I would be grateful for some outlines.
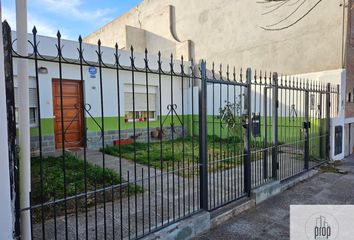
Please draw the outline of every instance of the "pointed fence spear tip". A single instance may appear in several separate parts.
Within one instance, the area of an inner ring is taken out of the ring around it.
[[[61,34],[59,30],[57,32],[57,37],[60,38],[61,38]]]
[[[32,30],[33,35],[36,35],[37,34],[37,30],[35,25]]]
[[[118,43],[115,43],[115,48],[118,49]]]
[[[82,36],[80,34],[78,40],[81,44],[82,40]]]

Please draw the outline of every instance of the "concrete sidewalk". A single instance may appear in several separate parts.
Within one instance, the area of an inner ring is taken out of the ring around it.
[[[342,165],[337,168],[348,173],[342,174],[330,172],[323,172],[304,182],[303,182],[276,196],[267,200],[256,207],[249,210],[237,216],[220,226],[196,238],[202,240],[213,239],[264,239],[269,240],[282,239],[289,239],[289,234],[290,214],[289,216],[290,205],[303,204],[354,204],[354,155],[344,160]]]

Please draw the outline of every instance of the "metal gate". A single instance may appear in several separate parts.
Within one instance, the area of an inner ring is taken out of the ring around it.
[[[228,66],[224,77],[221,65],[218,73],[216,73],[214,63],[208,72],[205,62],[202,62],[202,91],[201,96],[207,98],[206,103],[201,98],[202,110],[205,103],[207,112],[202,112],[201,116],[206,118],[206,122],[203,131],[207,133],[204,137],[206,140],[207,151],[206,158],[208,190],[206,191],[208,200],[208,210],[217,208],[247,195],[246,182],[249,181],[247,173],[249,165],[245,164],[247,155],[245,151],[248,147],[249,139],[247,139],[248,121],[247,109],[248,107],[247,99],[249,86],[249,75],[244,76],[241,69],[237,74],[235,67],[230,71]]]
[[[278,165],[279,179],[282,180],[295,175],[301,172],[305,169],[305,155],[307,143],[307,131],[309,126],[308,111],[309,104],[308,101],[308,92],[300,87],[298,82],[296,86],[294,79],[288,78],[290,79],[281,79],[278,91],[280,102],[277,112],[278,124],[279,128],[277,129],[278,143]]]
[[[204,62],[201,68],[206,70],[202,78],[201,96],[207,95],[205,103],[201,100],[201,110],[204,104],[208,105],[204,113],[205,123],[205,129],[207,142],[205,152],[207,170],[207,180],[200,179],[207,182],[208,195],[203,197],[208,200],[208,209],[215,209],[240,198],[249,195],[251,189],[256,188],[273,180],[285,180],[317,166],[328,160],[329,152],[329,124],[330,118],[336,116],[338,110],[337,105],[337,97],[338,91],[329,84],[322,84],[286,76],[279,77],[277,73],[253,72],[249,68],[243,81],[242,69],[237,79],[235,69],[231,75],[227,66],[226,77],[222,77],[222,66],[216,75],[213,64],[209,75]],[[335,105],[331,109],[331,102]]]
[[[252,187],[254,188],[266,183],[271,179],[276,178],[276,174],[274,166],[276,166],[275,161],[277,160],[272,156],[275,156],[276,146],[277,141],[274,134],[277,127],[275,114],[276,94],[275,88],[277,75],[275,74],[264,72],[259,72],[255,71],[253,75],[251,89],[251,118],[252,128],[251,135],[252,142],[251,147],[252,151],[251,155],[252,167],[251,176],[252,174]]]

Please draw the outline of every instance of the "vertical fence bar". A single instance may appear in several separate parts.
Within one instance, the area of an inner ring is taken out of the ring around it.
[[[41,111],[40,100],[41,98],[40,93],[40,89],[38,71],[38,59],[37,38],[37,31],[35,26],[32,31],[33,35],[33,47],[34,63],[35,75],[36,87],[37,103],[36,101],[38,112],[37,110],[38,120],[38,138],[40,166],[40,187],[41,215],[42,237],[44,240],[45,238],[45,224],[44,201],[44,187],[43,180],[44,182],[43,160],[42,132],[41,115]]]
[[[119,58],[120,56],[118,50],[118,45],[116,42],[115,47],[115,55],[116,77],[116,81],[117,99],[118,127],[118,138],[120,142],[122,138],[121,119],[121,90],[120,83],[121,85],[120,76],[120,67]],[[119,200],[120,198],[119,205],[120,225],[120,239],[123,239],[123,213],[122,192],[122,187],[119,187]],[[123,183],[122,172],[122,157],[121,144],[118,145],[119,159],[118,165],[119,167],[119,183],[121,184]],[[114,199],[111,200],[114,201]]]
[[[323,121],[322,118],[323,118],[322,114],[323,104],[322,106],[323,100],[322,87],[321,88],[321,89],[319,93],[318,92],[319,97],[319,101],[318,106],[317,108],[319,112],[317,117],[319,122],[319,137],[320,141],[319,152],[319,157],[322,159],[324,159],[324,152],[323,147],[324,149],[323,141],[325,140],[324,137]]]
[[[304,98],[305,103],[304,105],[305,109],[305,113],[304,126],[303,126],[305,129],[305,149],[304,159],[305,157],[304,165],[304,169],[308,170],[309,168],[309,91],[308,86],[307,84],[307,88],[304,94],[305,100]]]
[[[102,151],[102,159],[103,177],[106,173],[106,169],[105,148],[105,127],[104,120],[105,116],[104,111],[104,99],[103,78],[102,74],[103,70],[103,66],[102,56],[103,52],[101,50],[101,42],[102,41],[98,40],[98,46],[97,44],[98,50],[97,49],[98,63],[99,73],[100,99],[101,121]],[[103,193],[103,211],[104,233],[104,239],[106,239],[107,235],[106,204],[106,190],[104,190]],[[103,178],[103,189],[107,188],[106,187],[105,177],[104,177]]]
[[[137,134],[136,133],[136,119],[139,119],[136,115],[136,104],[135,83],[135,63],[134,50],[133,46],[131,46],[130,51],[131,69],[132,89],[132,97],[133,117],[133,138],[134,138],[133,142],[133,146],[134,174],[134,189],[138,188],[137,187],[137,161],[136,157],[137,153],[136,138]],[[137,218],[138,220],[137,211],[137,196],[135,192],[134,197],[134,205],[136,210],[134,215],[135,221],[135,236],[137,239],[138,233],[138,229]]]
[[[337,84],[336,88],[337,90],[337,100],[336,98],[337,103],[336,108],[336,112],[337,116],[339,116],[340,108],[342,104],[341,105],[340,94],[340,84]]]
[[[162,113],[162,68],[161,53],[159,50],[158,55],[158,81],[159,101],[159,121],[160,131],[164,130],[163,129],[163,125],[162,118],[163,118]],[[160,178],[161,184],[160,182],[161,196],[161,224],[163,227],[164,221],[164,217],[163,213],[164,205],[164,200],[163,196],[164,190],[163,179],[164,175],[165,174],[161,173]],[[162,137],[159,137],[159,147],[160,163],[160,167],[163,172],[163,146]],[[155,175],[156,177],[156,172]]]
[[[150,130],[150,120],[149,91],[149,76],[148,72],[149,68],[148,62],[149,64],[148,55],[148,51],[149,50],[145,49],[145,56],[144,60],[145,64],[145,75],[146,95],[147,116],[146,126],[147,134],[147,148],[148,168],[148,217],[149,221],[148,226],[150,232],[151,230],[151,169],[150,148],[150,138],[149,134]],[[156,167],[155,169],[155,186],[156,184]]]
[[[63,61],[62,51],[61,38],[61,34],[58,30],[57,35],[57,43],[56,47],[58,52],[58,63],[59,81],[59,85],[60,107],[60,118],[61,140],[61,147],[62,163],[63,175],[64,197],[64,207],[65,223],[64,221],[65,229],[65,238],[68,239],[68,222],[67,201],[67,177],[66,164],[65,145],[64,116],[64,112],[65,110],[63,104],[64,103],[63,96],[63,71],[62,67]]]
[[[200,154],[199,152],[200,158],[200,208],[207,211],[208,209],[208,185],[207,154],[207,92],[206,69],[206,63],[202,59],[201,66],[201,82],[199,90],[199,126]]]
[[[212,160],[213,164],[212,166],[213,172],[217,166],[217,163],[214,163],[219,159],[216,159],[215,148],[215,144],[216,140],[215,135],[216,133],[215,126],[215,84],[213,81],[212,87],[212,132],[213,139],[212,142],[213,143],[212,150],[213,155],[212,156]],[[216,186],[217,186],[219,181],[218,178],[218,171],[217,173],[213,173],[213,183],[212,187],[213,195],[213,207],[215,208],[218,199],[218,195],[216,195],[217,190]],[[213,62],[212,67],[212,78],[213,80],[215,79],[214,64]],[[209,160],[210,162],[210,157]]]
[[[331,92],[330,94],[331,88],[331,84],[329,83],[327,84],[326,101],[326,154],[327,160],[330,156],[330,119],[331,115],[330,111],[331,103],[330,98]]]
[[[185,175],[185,159],[186,161],[185,154],[185,119],[184,100],[185,95],[184,90],[184,75],[185,77],[184,69],[185,69],[184,65],[183,56],[181,56],[181,80],[182,102],[181,100],[182,108],[182,156],[183,162],[182,160],[183,175]],[[187,215],[186,214],[186,187],[185,178],[183,178],[183,216]],[[181,214],[179,217],[181,218]]]
[[[80,78],[82,90],[81,92],[82,106],[80,106],[82,115],[82,119],[83,127],[82,125],[83,137],[83,145],[84,177],[84,190],[85,194],[84,199],[85,207],[85,238],[88,240],[88,217],[89,219],[88,212],[88,193],[87,195],[88,190],[87,169],[88,162],[87,161],[87,129],[86,114],[85,109],[86,105],[85,92],[85,86],[83,64],[84,60],[83,53],[83,44],[81,34],[78,39],[79,43],[78,54],[79,52]]]
[[[275,181],[278,177],[277,175],[278,165],[278,159],[277,161],[278,153],[278,107],[279,103],[278,98],[278,75],[275,71],[272,76],[273,84],[273,88],[272,95],[273,93],[272,112],[272,162],[272,176]]]
[[[248,68],[246,73],[247,93],[245,101],[246,101],[245,117],[246,131],[246,137],[244,152],[244,159],[245,157],[244,166],[244,176],[245,192],[249,195],[250,195],[251,189],[251,184],[252,186],[251,179],[251,130],[252,126],[251,119],[251,97],[252,99],[251,92],[252,94],[251,83],[252,79],[251,78],[251,72],[252,74],[251,68]]]
[[[264,147],[263,156],[263,175],[265,180],[268,179],[268,138],[268,133],[267,129],[268,121],[267,116],[268,118],[268,111],[267,107],[268,99],[267,101],[268,95],[268,90],[266,86],[264,88],[264,100],[263,104],[264,110],[264,136],[263,149]]]

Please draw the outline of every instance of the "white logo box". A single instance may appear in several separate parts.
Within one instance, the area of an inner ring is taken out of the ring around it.
[[[354,239],[354,205],[290,205],[290,240],[343,240]]]

